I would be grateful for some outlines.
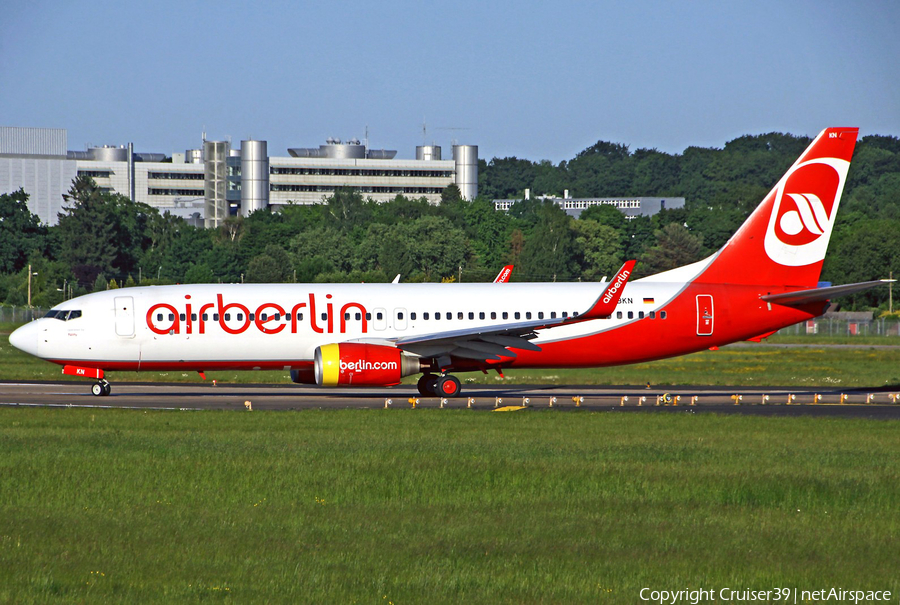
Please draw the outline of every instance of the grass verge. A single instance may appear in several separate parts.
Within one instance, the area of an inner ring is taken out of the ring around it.
[[[0,409],[0,602],[283,602],[408,603],[639,602],[639,589],[821,587],[900,591],[894,556],[900,524],[900,423],[858,420],[691,415],[634,415],[541,411],[499,415],[462,410],[316,411],[291,413],[174,412]]]

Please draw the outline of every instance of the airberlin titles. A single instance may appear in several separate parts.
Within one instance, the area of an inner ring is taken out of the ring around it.
[[[323,309],[314,293],[309,293],[307,302],[300,302],[288,307],[272,302],[264,302],[253,309],[239,302],[225,302],[222,293],[216,295],[216,301],[197,304],[192,301],[191,295],[184,295],[184,306],[179,310],[174,304],[160,303],[151,306],[147,311],[146,322],[149,329],[158,335],[177,334],[205,334],[208,322],[217,323],[226,334],[244,334],[252,325],[260,332],[266,334],[277,334],[286,330],[293,334],[298,333],[300,324],[307,323],[314,333],[335,333],[335,304],[330,293],[325,295],[324,312],[319,316],[316,309]],[[338,327],[340,333],[346,333],[348,312],[353,311],[359,315],[362,333],[368,333],[368,318],[366,308],[359,302],[347,302],[340,307]]]

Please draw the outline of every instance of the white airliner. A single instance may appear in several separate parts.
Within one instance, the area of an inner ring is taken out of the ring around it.
[[[628,261],[610,281],[601,283],[405,284],[219,284],[136,287],[89,294],[61,303],[45,316],[14,331],[9,341],[21,350],[63,366],[63,373],[92,378],[94,395],[108,395],[111,389],[104,372],[123,370],[287,370],[294,382],[332,386],[386,386],[398,384],[403,376],[423,374],[417,384],[422,395],[458,396],[461,382],[450,372],[502,370],[509,368],[594,367],[635,363],[689,353],[742,340],[758,340],[781,328],[822,314],[830,298],[871,287],[882,281],[816,289],[857,136],[857,128],[831,128],[821,132],[725,246],[710,257],[690,265],[628,283],[635,261]]]

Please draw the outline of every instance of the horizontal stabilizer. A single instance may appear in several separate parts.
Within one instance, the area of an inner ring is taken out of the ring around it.
[[[821,288],[789,292],[780,294],[764,295],[759,298],[764,301],[786,306],[794,306],[816,302],[823,302],[839,296],[847,295],[889,283],[896,280],[879,280]]]

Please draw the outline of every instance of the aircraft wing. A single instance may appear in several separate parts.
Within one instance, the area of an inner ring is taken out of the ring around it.
[[[615,309],[636,261],[632,260],[626,262],[586,312],[566,318],[540,319],[501,325],[496,327],[484,326],[397,339],[394,343],[398,348],[423,357],[444,358],[454,357],[486,361],[497,361],[504,357],[517,357],[513,349],[540,351],[540,347],[528,341],[536,337],[537,330],[602,318],[608,318]]]
[[[895,281],[882,279],[873,281],[797,291],[778,294],[764,295],[760,297],[762,301],[788,306],[795,306],[815,302],[823,302],[839,296],[850,294]]]

